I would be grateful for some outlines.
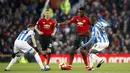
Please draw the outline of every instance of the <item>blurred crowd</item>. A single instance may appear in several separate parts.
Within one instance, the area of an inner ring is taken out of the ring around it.
[[[52,15],[50,16],[59,22],[62,22],[70,19],[74,16],[77,15],[77,9],[82,6],[85,7],[85,11],[87,16],[91,19],[93,25],[95,22],[96,21],[92,17],[98,13],[102,13],[101,14],[107,22],[108,21],[111,26],[110,27],[107,31],[110,42],[110,44],[108,48],[102,51],[104,52],[101,53],[112,54],[125,54],[130,53],[130,29],[129,31],[130,25],[130,0],[50,0],[49,6],[46,8],[49,8],[51,12]],[[26,29],[26,25],[31,24],[36,24],[36,23],[39,19],[41,17],[41,13],[43,10],[42,8],[44,7],[46,0],[0,0],[0,54],[11,54],[13,50],[13,45],[15,40],[18,35],[22,30]],[[68,53],[70,48],[72,45],[72,43],[74,40],[76,32],[76,26],[74,22],[73,24],[69,25],[61,26],[57,26],[58,30],[57,29],[57,33],[53,40],[53,47],[54,45],[53,53],[60,54]],[[38,34],[36,34],[36,38],[38,38]],[[91,34],[91,29],[90,32]]]

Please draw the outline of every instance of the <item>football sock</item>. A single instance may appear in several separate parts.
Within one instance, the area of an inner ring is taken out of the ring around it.
[[[93,59],[95,59],[101,61],[101,57],[100,59],[96,54],[92,54]]]
[[[46,65],[46,68],[50,68],[50,66],[48,65]]]
[[[47,59],[46,55],[43,55],[45,59]]]
[[[50,60],[51,56],[51,54],[48,54],[47,57],[47,64],[45,65],[49,65]]]
[[[44,69],[44,67],[42,63],[41,59],[38,54],[37,52],[34,56],[41,69]]]
[[[69,59],[70,57],[69,64],[69,65],[73,65],[72,64],[74,57],[74,55],[70,55]]]
[[[90,54],[89,57],[90,68],[94,67],[93,66],[93,61],[92,54]]]
[[[95,54],[92,53],[89,55],[90,67],[94,66],[93,65],[93,59],[100,60],[102,59],[100,58]]]
[[[82,53],[82,57],[84,61],[85,66],[88,66],[88,62],[87,57],[85,53]]]
[[[19,57],[16,56],[16,57],[11,60],[9,64],[6,68],[8,70],[9,70],[11,66],[15,63],[17,62],[15,61],[17,61]]]

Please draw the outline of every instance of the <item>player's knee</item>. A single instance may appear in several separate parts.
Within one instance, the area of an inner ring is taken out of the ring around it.
[[[49,47],[47,50],[47,54],[51,54],[51,49]]]
[[[30,53],[32,53],[34,56],[37,52],[35,50],[31,50]]]
[[[74,55],[76,52],[77,51],[72,51],[71,50],[70,55]]]
[[[46,55],[47,53],[47,51],[45,50],[40,52],[43,54],[41,55]]]
[[[16,55],[16,53],[13,53],[12,56],[13,59]]]
[[[82,56],[85,56],[86,54],[83,50],[81,53]]]
[[[91,49],[89,53],[94,53],[94,54],[98,53],[98,51],[94,49]]]

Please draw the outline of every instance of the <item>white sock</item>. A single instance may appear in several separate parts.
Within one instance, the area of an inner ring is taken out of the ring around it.
[[[93,61],[94,59],[99,60],[101,60],[101,58],[100,58],[95,54],[92,53],[89,55],[90,67],[93,67]]]
[[[15,62],[16,64],[16,60],[17,61],[19,57],[16,56],[16,57],[11,60],[9,64],[6,68],[8,70],[10,70],[10,68]]]
[[[94,67],[93,66],[93,61],[92,54],[90,54],[89,57],[90,68]]]
[[[38,54],[37,52],[34,56],[41,69],[44,69],[44,67],[42,63],[41,59]]]
[[[48,65],[46,65],[46,68],[50,68],[50,66]]]
[[[100,60],[102,59],[100,58],[95,54],[92,53],[92,55],[93,59],[101,61]]]

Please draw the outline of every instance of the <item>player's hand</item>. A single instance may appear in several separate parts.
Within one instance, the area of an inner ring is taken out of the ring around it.
[[[37,51],[36,52],[40,53],[39,52],[39,49],[36,47],[33,48]]]
[[[55,35],[55,33],[52,33],[51,36],[54,37]]]
[[[43,35],[44,33],[40,31],[38,33],[39,35]]]
[[[56,25],[60,26],[62,24],[59,23]]]

